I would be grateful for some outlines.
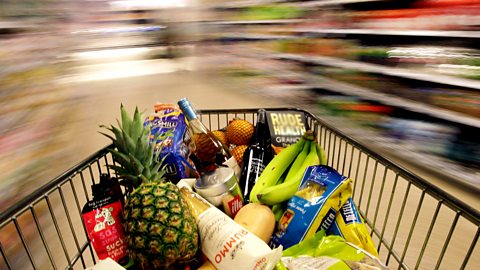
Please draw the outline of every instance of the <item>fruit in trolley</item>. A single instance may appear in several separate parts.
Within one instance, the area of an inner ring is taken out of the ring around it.
[[[235,158],[240,167],[241,165],[242,167],[243,157],[245,152],[248,147],[247,145],[237,145],[231,152],[231,153]]]
[[[143,127],[143,118],[137,108],[132,119],[125,110],[121,105],[121,121],[118,128],[114,126],[106,127],[113,135],[102,133],[111,139],[115,147],[109,149],[115,160],[120,166],[110,165],[111,169],[115,170],[118,176],[122,179],[121,183],[125,185],[129,193],[126,200],[124,212],[124,224],[127,241],[132,257],[141,269],[167,269],[173,267],[175,263],[187,262],[194,257],[198,249],[198,233],[196,223],[185,202],[180,195],[178,188],[172,183],[165,181],[165,173],[162,160],[158,162],[158,156],[154,152],[154,145],[149,141],[150,131],[149,126]]]
[[[226,129],[226,137],[229,143],[237,145],[248,145],[252,136],[253,136],[254,130],[254,126],[249,121],[241,119],[233,119],[228,125]]]

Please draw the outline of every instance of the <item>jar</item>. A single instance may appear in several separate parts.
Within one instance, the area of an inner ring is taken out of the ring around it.
[[[226,167],[220,167],[211,172],[203,174],[195,183],[194,187],[196,192],[207,200],[213,205],[222,210],[228,215],[233,218],[243,205],[243,196],[233,169]]]

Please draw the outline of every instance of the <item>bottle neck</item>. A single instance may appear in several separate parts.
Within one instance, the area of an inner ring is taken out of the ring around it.
[[[190,121],[194,120],[198,118],[198,116],[195,110],[191,105],[189,101],[186,98],[179,100],[178,104],[180,108],[184,114],[188,121]]]
[[[267,131],[266,118],[266,113],[264,110],[260,110],[258,114],[258,119],[256,124],[255,131],[254,135],[252,139],[251,145],[256,145],[265,146],[269,141],[269,135]]]

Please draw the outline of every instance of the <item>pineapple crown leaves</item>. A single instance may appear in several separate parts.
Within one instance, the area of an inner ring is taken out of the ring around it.
[[[108,165],[108,167],[116,171],[122,180],[120,184],[136,187],[145,182],[160,182],[164,180],[165,172],[164,167],[165,155],[159,162],[159,155],[161,152],[161,148],[155,149],[155,140],[151,140],[151,135],[150,126],[144,126],[142,114],[138,110],[138,106],[135,111],[132,119],[122,104],[120,108],[121,112],[121,122],[117,119],[118,128],[113,125],[108,127],[103,125],[99,126],[110,131],[112,135],[103,132],[99,132],[113,141],[113,148],[107,149],[112,155],[114,159],[120,166],[116,165]]]

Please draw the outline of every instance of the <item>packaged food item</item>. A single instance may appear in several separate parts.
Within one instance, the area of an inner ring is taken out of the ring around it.
[[[219,270],[234,270],[238,269],[251,270],[270,270],[274,268],[281,256],[282,248],[272,250],[266,243],[249,231],[238,224],[224,213],[210,204],[198,194],[190,191],[185,187],[180,190],[182,196],[188,205],[190,211],[195,218],[198,226],[202,251],[214,266]]]
[[[334,221],[337,213],[341,207],[352,194],[352,190],[351,179],[341,175],[331,167],[320,165],[308,167],[302,179],[299,190],[295,194],[289,201],[287,209],[280,219],[277,230],[272,240],[272,245],[276,247],[282,245],[285,249],[296,244],[303,240],[313,237],[317,231],[322,229],[327,231]]]
[[[184,116],[180,109],[176,105],[170,104],[157,104],[155,107],[155,113],[147,117],[144,123],[145,126],[150,125],[151,131],[151,140],[156,143],[156,150],[161,149],[159,155],[159,159],[165,158],[165,169],[167,177],[175,182],[181,179],[191,176],[194,169],[188,160],[190,150],[187,143],[190,139]]]
[[[308,128],[306,121],[306,117],[303,112],[290,110],[284,111],[280,111],[276,110],[274,111],[267,111],[267,121],[270,133],[272,146],[277,153],[287,146],[294,144],[299,141],[302,136]]]
[[[127,251],[127,244],[124,239],[124,230],[122,224],[122,213],[123,209],[121,200],[122,194],[118,194],[114,192],[117,188],[114,181],[109,180],[108,175],[102,175],[99,184],[92,185],[92,189],[93,199],[87,202],[82,211],[82,218],[85,225],[85,229],[99,259],[102,260],[110,258],[121,265],[126,266],[130,264],[129,255]]]
[[[352,199],[350,197],[337,214],[335,221],[330,228],[328,232],[329,234],[338,235],[342,237],[347,241],[365,250],[374,256],[378,257],[378,253],[371,237],[364,222],[359,213]]]
[[[231,217],[234,218],[236,214],[243,206],[243,196],[233,169],[226,167],[220,167],[210,172],[206,172],[195,182],[194,187],[195,191],[216,207],[220,208]]]
[[[374,256],[350,243],[346,242],[342,237],[332,235],[327,237],[325,231],[321,230],[315,234],[312,238],[303,241],[285,250],[282,255],[282,262],[286,264],[298,261],[308,265],[309,264],[319,266],[323,264],[323,267],[313,268],[323,270],[325,269],[332,270],[354,269],[385,270],[389,269],[378,259]],[[289,268],[289,270],[296,269],[312,269],[310,268]],[[345,264],[339,264],[338,260],[342,261]],[[308,259],[299,259],[301,258],[310,258]]]

